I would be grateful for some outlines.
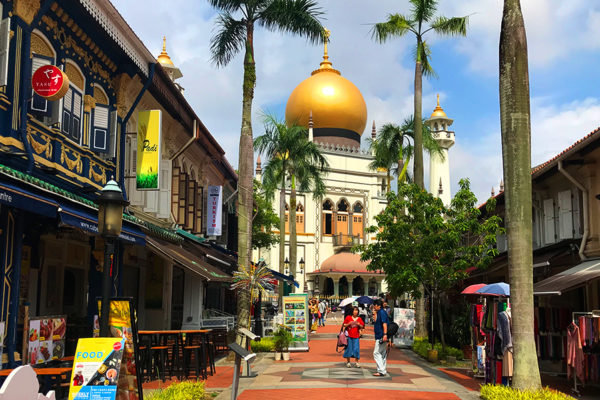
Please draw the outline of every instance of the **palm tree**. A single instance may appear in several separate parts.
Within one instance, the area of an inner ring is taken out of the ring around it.
[[[275,189],[280,189],[280,213],[281,221],[285,221],[285,194],[287,185],[289,181],[290,193],[289,216],[290,238],[290,273],[295,277],[297,260],[297,241],[296,222],[297,190],[304,192],[312,191],[314,198],[319,198],[326,192],[322,177],[329,164],[316,144],[308,140],[308,133],[306,128],[295,124],[288,125],[272,116],[265,116],[265,134],[255,139],[255,149],[260,153],[264,153],[268,161],[263,170],[263,182],[268,194],[272,195]],[[285,242],[285,223],[280,223],[280,273],[282,271]]]
[[[530,154],[531,144],[530,105],[527,42],[525,28],[519,0],[505,0],[501,28],[499,52],[499,83],[503,162],[506,203],[506,222],[509,252],[508,263],[511,291],[514,357],[513,385],[518,389],[539,388],[541,384],[534,337],[534,312],[532,262],[532,203],[531,158]]]
[[[211,5],[219,10],[216,24],[217,32],[211,39],[212,61],[219,67],[226,66],[239,52],[244,51],[244,66],[241,131],[239,150],[238,211],[238,263],[243,266],[248,266],[251,258],[251,242],[253,187],[253,137],[251,120],[256,74],[254,47],[254,35],[255,23],[271,31],[278,31],[303,36],[314,42],[321,41],[323,28],[319,20],[322,13],[315,0],[208,0]],[[249,304],[248,293],[241,291],[238,300],[238,320],[243,324],[248,320]]]
[[[424,38],[425,34],[432,30],[441,35],[458,35],[465,36],[468,17],[455,17],[449,18],[442,16],[434,17],[438,4],[437,0],[409,0],[412,5],[410,15],[406,16],[399,14],[390,14],[385,22],[375,24],[371,34],[377,42],[383,43],[392,38],[401,37],[410,32],[415,35],[417,42],[414,52],[415,64],[414,91],[414,117],[417,121],[422,119],[422,76],[436,76],[430,62],[431,51]],[[414,182],[424,189],[423,148],[423,134],[422,125],[418,124],[414,130]]]
[[[374,151],[375,155],[375,159],[370,163],[370,169],[386,168],[388,172],[388,189],[389,191],[390,172],[396,164],[396,174],[398,187],[407,177],[407,168],[411,158],[414,154],[414,119],[411,115],[403,121],[402,125],[390,123],[383,125],[378,134],[377,138],[371,141],[371,147]],[[424,148],[429,154],[435,154],[443,158],[444,154],[437,141],[434,139],[428,126],[422,121],[423,142]]]

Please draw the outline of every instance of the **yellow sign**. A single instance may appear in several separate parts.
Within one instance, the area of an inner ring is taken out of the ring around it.
[[[69,400],[87,400],[91,399],[104,400],[115,400],[117,393],[117,387],[125,343],[125,339],[115,338],[85,338],[79,339],[73,363],[73,368],[69,391]]]
[[[160,110],[151,110],[138,113],[137,140],[137,151],[136,186],[138,190],[159,190],[159,176],[161,155],[160,148],[162,120],[162,115]]]

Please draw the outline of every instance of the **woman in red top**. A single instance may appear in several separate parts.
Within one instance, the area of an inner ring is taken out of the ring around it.
[[[356,362],[354,367],[361,368],[358,361],[360,358],[360,345],[359,347],[360,330],[364,328],[365,325],[363,320],[359,316],[359,311],[358,307],[354,307],[351,315],[347,316],[344,320],[343,327],[347,332],[348,340],[348,344],[343,355],[347,361],[346,367],[351,368],[350,358],[355,358]]]

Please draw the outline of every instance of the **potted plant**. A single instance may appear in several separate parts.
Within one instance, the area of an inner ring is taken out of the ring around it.
[[[284,326],[280,326],[274,335],[275,360],[280,360],[282,356],[285,361],[289,360],[289,346],[293,339],[291,332]]]

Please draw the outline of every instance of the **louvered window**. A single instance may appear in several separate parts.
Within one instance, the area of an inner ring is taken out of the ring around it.
[[[108,105],[96,105],[92,112],[91,145],[91,149],[98,152],[109,153],[109,141],[110,137],[109,132],[109,118],[110,114]]]
[[[50,117],[51,113],[50,107],[51,103],[43,97],[37,95],[32,89],[32,96],[30,106],[30,110],[32,113],[38,120],[43,121],[45,117]],[[35,54],[32,59],[32,76],[35,71],[39,68],[46,65],[53,65],[53,59],[45,56]]]
[[[81,137],[81,126],[82,104],[82,95],[80,91],[71,85],[67,93],[63,99],[63,110],[62,131],[66,136],[77,143],[80,143]]]

